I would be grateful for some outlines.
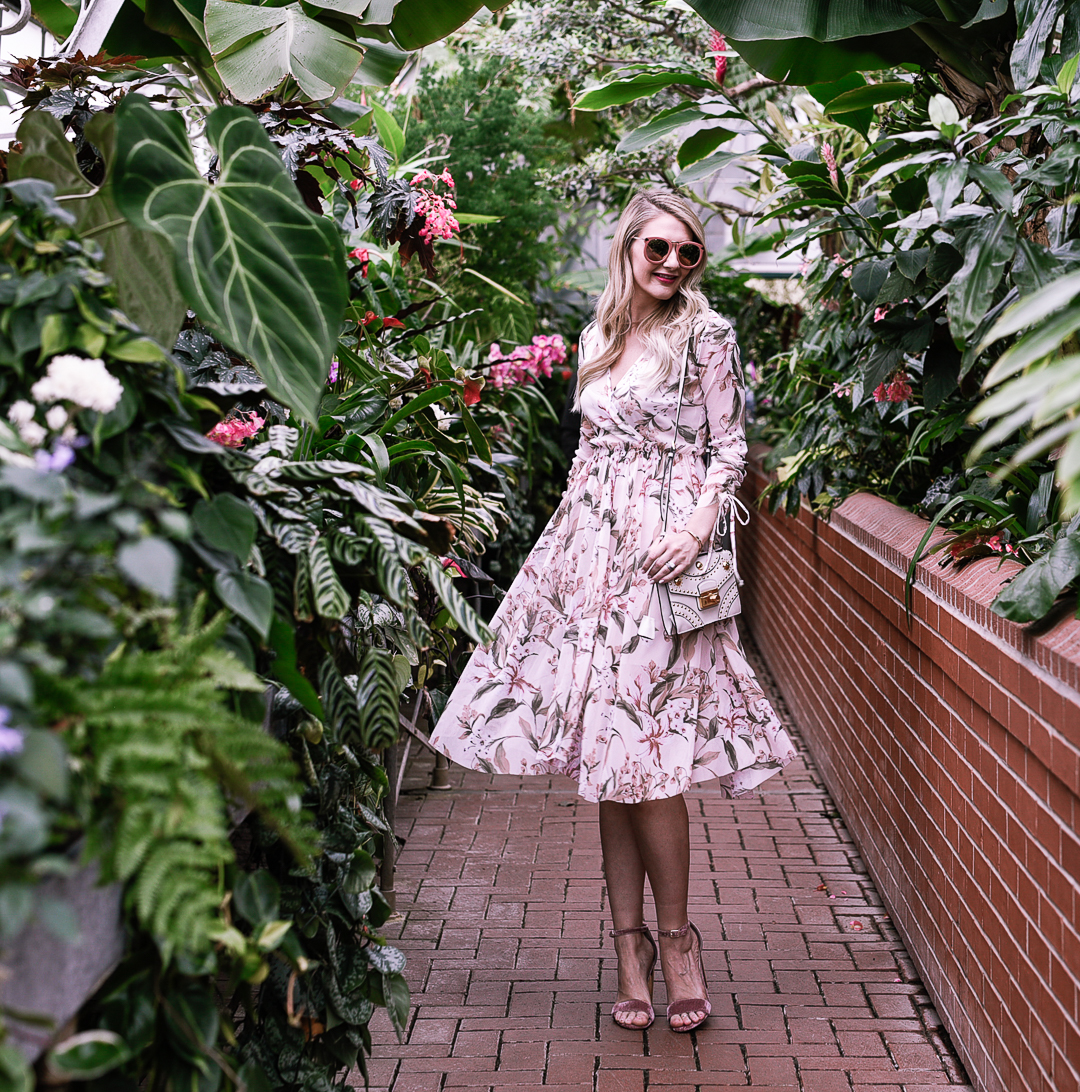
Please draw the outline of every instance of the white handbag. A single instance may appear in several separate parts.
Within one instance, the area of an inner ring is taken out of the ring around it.
[[[687,570],[669,583],[655,583],[664,633],[670,637],[695,630],[741,613],[740,590],[741,583],[736,566],[735,525],[749,523],[749,514],[744,504],[732,494],[725,493],[720,496],[721,511],[706,548],[696,557]],[[672,445],[661,481],[662,532],[666,534],[670,505],[670,491],[689,355],[693,350],[691,337],[684,353]]]

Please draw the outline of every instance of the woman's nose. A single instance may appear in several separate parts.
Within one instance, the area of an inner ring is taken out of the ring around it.
[[[676,248],[673,245],[669,250],[667,255],[663,263],[664,268],[677,271],[679,267]]]

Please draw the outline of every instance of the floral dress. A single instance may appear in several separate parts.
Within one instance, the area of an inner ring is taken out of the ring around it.
[[[584,799],[630,803],[679,795],[693,783],[716,779],[732,795],[746,793],[792,760],[795,750],[747,663],[732,619],[672,638],[664,635],[652,582],[643,571],[647,548],[661,536],[660,479],[673,441],[679,374],[652,390],[640,382],[641,359],[615,384],[605,375],[582,390],[583,432],[563,499],[510,588],[492,622],[494,641],[474,652],[437,724],[431,743],[457,763],[493,774],[568,774]],[[669,528],[681,528],[699,504],[716,504],[723,492],[735,492],[744,474],[743,390],[735,333],[726,320],[709,311],[690,359],[671,484]],[[599,349],[593,326],[581,338],[582,361]]]

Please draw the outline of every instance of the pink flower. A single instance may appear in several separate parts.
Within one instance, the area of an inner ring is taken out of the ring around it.
[[[878,322],[885,318],[889,312],[901,304],[895,303],[888,303],[875,309],[873,322]],[[905,298],[899,303],[909,303],[911,299]]]
[[[986,545],[992,550],[999,553],[1004,552],[1004,545],[1000,534],[995,534],[987,540]]]
[[[883,382],[873,391],[874,401],[878,403],[887,401],[891,403],[899,403],[909,400],[912,394],[912,390],[906,372],[902,369],[896,372],[887,383]]]
[[[455,559],[450,557],[442,557],[441,560],[443,565],[444,571],[448,571],[453,576],[465,578],[466,574]]]
[[[409,183],[417,189],[416,213],[426,221],[419,231],[421,238],[430,245],[435,238],[450,239],[455,232],[460,231],[460,225],[453,213],[457,206],[453,195],[436,193],[436,185],[441,182],[451,190],[456,186],[448,169],[437,176],[426,170],[421,170]],[[431,184],[428,188],[424,188],[425,181]]]
[[[808,258],[803,260],[800,266],[799,272],[801,276],[806,276],[812,264],[811,260]]]
[[[489,349],[490,378],[493,385],[498,389],[514,385],[531,383],[541,376],[550,377],[555,366],[561,366],[567,360],[567,348],[562,336],[556,335],[536,335],[529,346],[517,346],[506,358],[498,343],[493,343]]]
[[[724,82],[727,66],[727,57],[723,55],[726,50],[725,36],[714,29],[711,36],[710,48],[712,52],[716,53],[714,78],[716,83],[721,86]]]
[[[241,414],[218,423],[206,434],[208,438],[226,447],[235,448],[241,447],[244,441],[259,432],[265,424],[265,419],[252,413],[249,419],[245,420]]]
[[[835,382],[832,387],[832,393],[837,396],[842,397],[850,397],[852,393],[852,387],[849,385],[845,385],[838,382]]]
[[[841,275],[846,278],[850,278],[852,276],[853,266],[849,265],[845,265],[845,259],[840,255],[833,255],[833,261],[834,263],[843,267],[841,271]]]
[[[349,187],[354,191],[360,190],[361,182],[359,179],[354,179],[349,182]]]
[[[839,184],[837,166],[834,154],[830,144],[824,143],[821,150],[822,158],[828,169],[829,175],[832,183],[835,188],[839,189]]]

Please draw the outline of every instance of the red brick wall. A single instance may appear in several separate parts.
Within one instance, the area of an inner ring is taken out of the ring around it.
[[[797,519],[755,511],[740,540],[739,566],[746,583],[742,600],[751,628],[978,1088],[987,1092],[1075,1092],[1080,1086],[1080,842],[1080,622],[1068,618],[1038,637],[987,610],[1003,579],[1017,568],[981,560],[958,572],[932,561],[920,565],[911,628],[905,621],[903,575],[926,526],[925,521],[871,495],[850,497],[826,524],[804,508]],[[749,504],[767,484],[760,467],[752,464],[743,493]]]

